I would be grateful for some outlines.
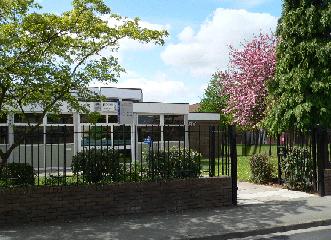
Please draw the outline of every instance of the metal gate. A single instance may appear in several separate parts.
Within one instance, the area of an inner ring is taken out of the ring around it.
[[[237,205],[237,192],[238,188],[237,183],[237,161],[236,138],[236,130],[235,126],[229,126],[223,127],[217,126],[210,126],[209,129],[209,161],[208,172],[210,177],[226,175],[231,177],[232,185],[232,201],[233,205]]]
[[[277,145],[278,167],[278,180],[279,184],[283,184],[284,180],[284,174],[282,171],[284,162],[286,162],[287,156],[289,152],[295,146],[299,146],[308,149],[310,155],[312,159],[313,169],[312,174],[310,177],[311,184],[313,187],[313,191],[318,192],[320,196],[325,196],[324,175],[324,170],[330,166],[330,160],[331,148],[329,153],[329,139],[327,129],[317,128],[306,132],[298,132],[294,131],[283,133],[277,136]],[[299,167],[294,171],[303,171]]]

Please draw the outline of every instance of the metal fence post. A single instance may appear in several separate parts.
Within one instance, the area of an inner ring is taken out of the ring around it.
[[[63,147],[64,151],[64,161],[63,176],[64,185],[66,185],[66,170],[67,160],[66,145],[66,139],[67,131],[66,127],[67,127],[65,124],[64,129],[64,139],[63,137],[64,143]]]
[[[270,134],[269,139],[269,156],[273,155],[272,154],[272,138]]]
[[[317,166],[316,149],[316,144],[317,146],[316,139],[316,128],[314,127],[311,132],[311,152],[313,164],[313,187],[314,191],[317,191],[318,186],[317,181],[318,183],[317,176]]]
[[[327,130],[324,128],[319,127],[317,131],[317,156],[318,176],[318,188],[319,194],[321,197],[325,196],[325,192],[324,175],[325,163],[327,159]]]
[[[278,175],[278,184],[280,184],[281,186],[282,182],[282,175],[281,160],[280,145],[280,136],[281,135],[277,134],[277,159]]]
[[[215,136],[215,126],[210,126],[209,130],[210,138],[210,147],[209,145],[210,150],[209,169],[209,175],[210,177],[214,177],[215,175],[215,145],[216,141]]]
[[[238,189],[237,182],[237,158],[236,139],[236,127],[232,125],[228,127],[229,139],[230,149],[231,169],[232,189],[232,203],[233,205],[237,205],[237,193]]]

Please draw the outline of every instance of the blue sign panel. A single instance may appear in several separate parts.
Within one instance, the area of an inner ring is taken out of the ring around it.
[[[152,144],[152,140],[150,136],[148,136],[148,137],[144,139],[144,143],[150,145]]]

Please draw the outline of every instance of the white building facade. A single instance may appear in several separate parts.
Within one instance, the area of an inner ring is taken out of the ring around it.
[[[81,151],[92,148],[115,149],[130,151],[132,161],[140,159],[143,151],[148,147],[156,147],[163,148],[175,145],[183,146],[188,144],[188,135],[189,103],[171,103],[143,102],[143,93],[141,89],[133,88],[90,88],[94,91],[106,97],[104,102],[82,102],[92,112],[98,112],[97,122],[91,123],[87,115],[70,111],[66,104],[62,104],[60,116],[47,115],[42,117],[40,109],[34,108],[33,110],[25,109],[29,124],[20,114],[9,114],[0,120],[0,146],[4,151],[18,139],[22,139],[11,155],[9,161],[30,163],[35,167],[47,169],[57,166],[63,166],[70,167],[72,156]],[[29,125],[35,125],[39,122],[41,117],[43,123],[27,136],[27,130]],[[121,111],[125,103],[127,107],[126,112]],[[119,117],[125,119],[125,124],[121,124]],[[152,143],[146,143],[146,139],[151,139]]]

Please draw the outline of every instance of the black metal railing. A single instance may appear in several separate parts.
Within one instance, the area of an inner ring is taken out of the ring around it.
[[[235,156],[233,152],[236,148],[235,143],[235,134],[232,128],[189,126],[156,126],[150,125],[133,127],[129,126],[109,125],[84,125],[78,130],[71,126],[62,125],[42,127],[30,129],[26,126],[14,128],[12,132],[4,130],[0,147],[6,153],[14,143],[15,147],[7,159],[3,159],[0,168],[0,186],[37,185],[105,184],[119,182],[155,181],[182,178],[188,178],[211,177],[224,175],[233,176],[234,172]]]
[[[278,136],[278,152],[278,159],[279,165],[286,163],[289,153],[293,154],[293,150],[298,147],[304,150],[301,154],[301,162],[297,164],[295,169],[293,169],[293,172],[302,173],[302,175],[306,174],[307,175],[306,171],[310,169],[307,180],[312,187],[312,191],[318,192],[321,196],[325,196],[324,183],[324,169],[330,168],[331,153],[330,142],[330,131],[319,127],[318,127],[311,130],[303,132],[299,131],[291,131]],[[284,175],[280,169],[278,177],[281,182]],[[281,166],[283,168],[285,167]]]

